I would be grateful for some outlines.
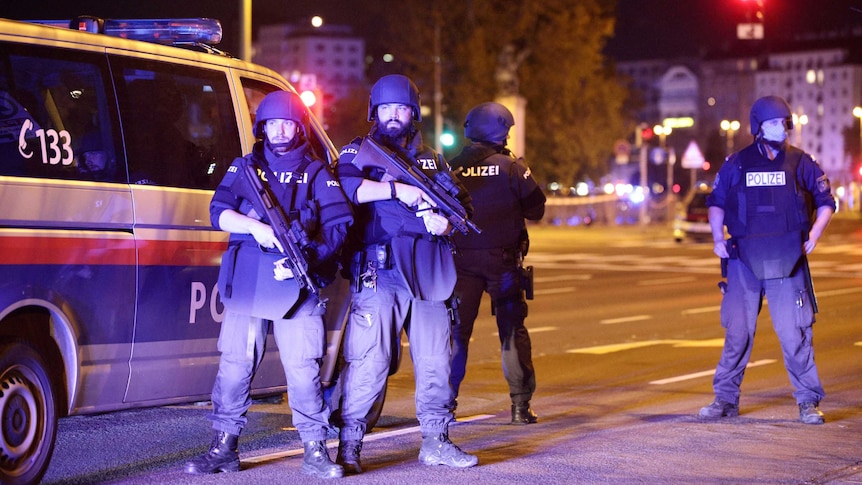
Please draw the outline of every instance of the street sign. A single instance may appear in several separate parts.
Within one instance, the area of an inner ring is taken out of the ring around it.
[[[681,167],[687,169],[698,169],[702,168],[705,159],[696,142],[693,139],[688,145],[681,159]]]
[[[628,141],[624,140],[617,140],[614,145],[615,161],[618,164],[625,164],[629,163],[630,159],[631,150],[631,146]]]

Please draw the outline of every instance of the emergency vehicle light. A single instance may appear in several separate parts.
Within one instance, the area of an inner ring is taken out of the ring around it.
[[[104,19],[88,16],[83,16],[70,20],[32,20],[28,22],[63,28],[68,28],[118,37],[167,45],[190,44],[201,45],[209,45],[218,44],[222,38],[222,26],[218,20],[205,18],[169,19]]]

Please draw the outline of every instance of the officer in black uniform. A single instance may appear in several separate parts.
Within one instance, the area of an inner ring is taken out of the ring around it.
[[[453,334],[452,384],[456,398],[465,375],[469,343],[483,293],[487,292],[491,297],[500,339],[503,372],[509,386],[512,403],[512,424],[528,424],[537,422],[537,417],[529,405],[536,385],[531,353],[531,342],[524,320],[527,314],[524,284],[532,283],[521,263],[529,245],[525,219],[537,221],[543,217],[546,199],[523,159],[515,158],[506,147],[509,130],[514,124],[514,117],[506,107],[498,103],[488,102],[476,106],[467,114],[464,135],[473,142],[451,161],[452,168],[470,193],[474,207],[473,219],[479,227],[484,228],[483,233],[453,234],[459,252],[455,258],[458,278],[455,290],[457,308]]]
[[[373,405],[383,398],[393,360],[398,357],[402,330],[406,332],[415,373],[416,411],[423,439],[418,460],[427,465],[438,464],[461,468],[476,465],[478,457],[463,452],[448,438],[448,427],[453,418],[451,407],[454,397],[450,383],[451,325],[447,300],[451,297],[456,278],[451,246],[447,236],[453,229],[446,218],[429,210],[432,201],[421,188],[405,183],[381,181],[381,175],[366,167],[361,137],[342,148],[338,170],[346,195],[355,204],[356,222],[351,229],[348,251],[354,284],[351,313],[344,334],[343,353],[346,363],[343,373],[343,397],[341,412],[340,442],[337,459],[347,473],[361,473],[360,453]],[[375,122],[368,137],[398,152],[431,178],[438,174],[448,174],[449,166],[443,158],[423,143],[413,121],[421,121],[419,94],[414,82],[402,75],[387,75],[378,80],[371,89],[367,119]],[[462,187],[457,197],[470,213],[469,196]]]
[[[342,477],[343,469],[331,461],[324,441],[332,429],[329,423],[330,410],[324,401],[319,372],[325,347],[324,302],[299,287],[283,264],[278,241],[268,221],[255,212],[250,201],[236,194],[231,187],[242,165],[254,161],[263,180],[271,185],[280,184],[284,189],[280,203],[286,213],[299,218],[311,242],[305,249],[310,267],[322,285],[333,274],[326,274],[346,238],[347,228],[352,221],[352,210],[337,181],[327,165],[315,156],[307,139],[307,110],[299,97],[292,92],[278,91],[267,95],[258,107],[254,134],[259,140],[250,154],[233,162],[214,194],[210,208],[212,226],[231,233],[219,276],[219,292],[226,309],[218,343],[221,359],[212,394],[213,411],[209,416],[215,436],[209,452],[186,463],[186,472],[195,474],[237,471],[240,467],[237,445],[238,436],[247,422],[246,413],[251,405],[250,384],[264,355],[267,333],[271,324],[287,380],[292,420],[304,444],[303,473],[322,478]]]
[[[788,102],[777,96],[766,96],[757,100],[751,108],[750,119],[754,143],[727,158],[715,180],[713,191],[707,200],[715,253],[726,262],[727,281],[720,312],[721,324],[726,330],[724,347],[714,378],[715,401],[700,410],[699,417],[706,420],[737,416],[741,382],[752,351],[757,319],[765,294],[775,330],[779,340],[799,411],[799,419],[805,424],[823,424],[824,418],[818,406],[825,394],[814,361],[812,326],[815,320],[816,305],[806,255],[812,252],[823,234],[836,208],[827,176],[811,156],[787,143],[788,130],[792,129],[792,116]],[[727,227],[730,239],[725,241],[723,227]]]

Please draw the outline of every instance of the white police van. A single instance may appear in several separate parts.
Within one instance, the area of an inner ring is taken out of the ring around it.
[[[272,90],[293,89],[286,80],[271,70],[222,55],[210,46],[222,37],[219,22],[209,19],[149,21],[106,20],[84,17],[54,26],[0,19],[0,420],[0,484],[27,484],[39,482],[51,458],[59,417],[209,399],[218,363],[216,343],[224,309],[215,291],[218,268],[228,235],[211,228],[208,209],[212,192],[233,159],[251,150],[253,115],[260,100]],[[253,385],[255,395],[284,392],[286,382],[273,342]],[[313,142],[320,156],[335,164],[337,152],[317,121],[312,121]],[[340,321],[347,309],[331,305],[328,320]],[[344,284],[330,291],[338,293],[335,300],[343,301]]]

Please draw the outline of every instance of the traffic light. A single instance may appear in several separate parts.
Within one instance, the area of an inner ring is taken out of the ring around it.
[[[307,89],[300,92],[300,97],[310,112],[312,112],[318,121],[322,122],[323,114],[322,94],[319,89]]]
[[[451,130],[447,127],[445,127],[439,137],[440,142],[443,147],[446,148],[452,147],[455,143],[455,137]]]

